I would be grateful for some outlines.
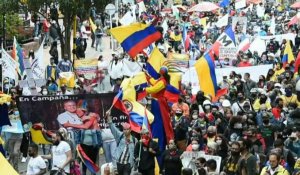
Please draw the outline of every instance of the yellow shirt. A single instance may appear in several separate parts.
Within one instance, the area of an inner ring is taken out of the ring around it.
[[[280,97],[283,101],[284,104],[283,104],[285,107],[289,105],[288,104],[292,103],[296,103],[297,105],[297,97],[294,93],[291,97],[286,97],[285,95],[281,95]]]
[[[253,107],[256,112],[260,110],[261,104],[258,102],[261,100],[257,99],[256,99],[253,105]],[[268,110],[272,109],[271,104],[268,100],[264,103],[265,105],[267,110]]]

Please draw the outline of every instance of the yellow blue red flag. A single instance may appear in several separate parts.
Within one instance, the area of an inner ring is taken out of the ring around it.
[[[158,40],[162,37],[160,32],[156,30],[156,29],[153,25],[149,25],[140,23],[135,23],[130,25],[126,26],[117,27],[110,29],[110,32],[115,39],[120,43],[123,48],[131,57],[132,58],[134,58],[147,47],[154,42]]]

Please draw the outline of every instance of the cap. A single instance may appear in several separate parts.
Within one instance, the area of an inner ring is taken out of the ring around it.
[[[230,101],[226,99],[222,102],[222,107],[230,107],[231,105]]]
[[[124,130],[125,129],[130,129],[131,127],[129,123],[125,122],[121,124]]]

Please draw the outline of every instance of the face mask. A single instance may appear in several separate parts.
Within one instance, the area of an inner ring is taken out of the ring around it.
[[[182,113],[177,113],[175,114],[177,117],[181,117],[182,115]]]
[[[265,119],[264,118],[263,123],[267,125],[268,123],[269,125],[269,119]]]
[[[260,103],[263,104],[266,102],[267,98],[265,97],[261,97],[260,99]]]
[[[207,134],[208,138],[209,136],[210,138],[215,136],[215,133],[212,132],[208,132]]]
[[[291,97],[292,95],[292,90],[290,89],[285,89],[285,92],[287,97]]]
[[[197,115],[193,115],[192,117],[195,121],[198,117]]]
[[[58,146],[60,142],[59,141],[55,141],[54,140],[53,145]]]
[[[19,111],[14,111],[14,115],[18,115],[17,116],[19,115]]]
[[[206,105],[205,108],[207,110],[208,110],[212,107],[210,105]]]
[[[237,97],[238,101],[242,101],[243,100],[243,96],[239,96]]]
[[[192,144],[192,149],[194,150],[198,150],[199,148],[199,144]]]
[[[222,143],[222,140],[218,140],[215,142],[219,145],[223,144]]]
[[[232,156],[239,156],[240,153],[236,151],[231,151]]]
[[[242,128],[242,124],[240,123],[235,123],[234,126],[235,129],[241,129]]]

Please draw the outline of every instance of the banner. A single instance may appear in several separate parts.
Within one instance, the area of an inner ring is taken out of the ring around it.
[[[129,25],[135,22],[136,22],[136,18],[135,14],[134,14],[130,11],[129,11],[118,21],[123,25]]]
[[[247,26],[247,17],[233,17],[232,19],[232,23],[233,31],[237,34],[242,34],[242,33],[246,34]]]
[[[85,120],[92,116],[97,117],[98,122],[102,129],[105,125],[104,119],[105,113],[111,106],[116,93],[104,93],[102,94],[96,94],[74,95],[50,96],[19,96],[17,99],[17,106],[20,112],[21,119],[23,124],[28,124],[43,123],[46,129],[51,130],[56,130],[65,123],[68,122],[72,124],[78,124],[82,125],[81,121],[85,122]],[[111,114],[113,117],[113,122],[116,123],[116,126],[120,126],[122,122],[128,121],[126,116],[119,110],[112,108]]]
[[[231,71],[235,71],[238,74],[244,75],[244,73],[250,73],[251,77],[250,78],[255,81],[257,81],[259,80],[259,76],[262,75],[266,76],[268,71],[268,70],[273,68],[273,65],[271,64],[269,65],[264,65],[245,67],[233,67],[225,68],[215,69],[217,81],[218,82],[222,81],[224,75],[225,76],[229,76]],[[190,82],[192,85],[192,94],[196,94],[201,88],[199,84],[198,76],[196,71],[195,68],[196,67],[190,67],[182,76],[182,83],[188,85]]]
[[[246,0],[240,0],[236,2],[235,3],[235,9],[240,9],[246,7]]]
[[[85,78],[91,79],[96,77],[96,73],[98,69],[98,60],[96,59],[84,59],[82,60],[75,60],[74,64],[75,72],[80,75],[84,75]]]
[[[185,151],[181,156],[181,158],[182,164],[184,168],[192,168],[192,170],[195,166],[195,160],[201,157],[206,159],[206,161],[210,160],[211,159],[215,160],[217,164],[217,167],[216,172],[219,173],[220,173],[221,159],[223,159],[219,156],[206,155],[203,151],[195,152],[189,152]]]
[[[218,20],[215,24],[218,28],[220,28],[224,26],[227,26],[228,24],[228,22],[229,14],[227,14],[225,15]]]
[[[236,59],[237,53],[236,55],[237,51],[237,48],[235,47],[225,47],[221,46],[219,49],[219,59],[223,59],[227,58],[232,59]]]

